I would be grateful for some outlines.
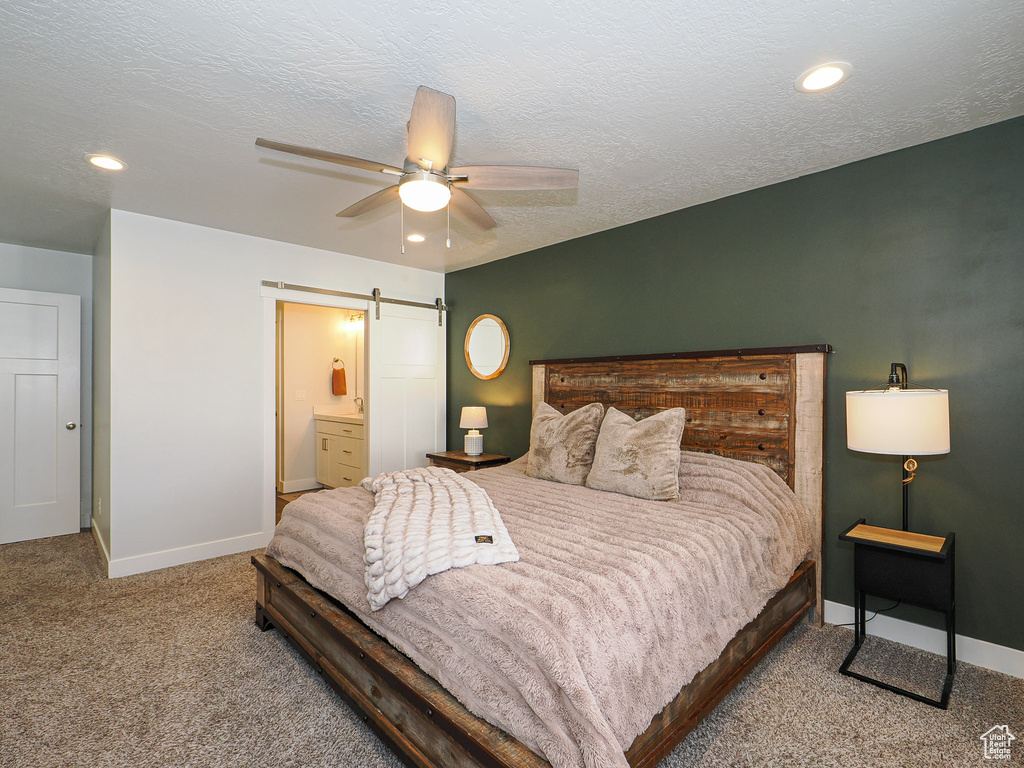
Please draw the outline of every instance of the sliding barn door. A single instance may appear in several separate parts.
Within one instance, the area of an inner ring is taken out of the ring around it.
[[[367,424],[369,432],[369,475],[427,465],[426,453],[443,451],[446,443],[446,371],[445,328],[439,325],[437,310],[386,304],[380,305],[380,320],[376,319],[375,308],[371,303],[368,312],[368,373]]]
[[[80,521],[80,334],[81,308],[79,296],[0,288],[0,544],[79,532]]]

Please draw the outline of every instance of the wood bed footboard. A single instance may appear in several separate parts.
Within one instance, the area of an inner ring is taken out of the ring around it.
[[[550,768],[549,764],[510,735],[471,714],[455,698],[407,658],[334,601],[268,555],[252,556],[257,575],[256,625],[263,631],[275,627],[394,750],[408,765],[420,768]],[[775,595],[758,615],[732,639],[719,658],[699,673],[624,752],[630,767],[655,767],[728,693],[815,604],[816,595],[816,564],[809,560],[799,566],[785,588]]]

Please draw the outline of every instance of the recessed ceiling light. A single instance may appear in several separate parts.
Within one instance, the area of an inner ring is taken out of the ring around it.
[[[124,169],[128,166],[123,162],[109,155],[97,154],[89,154],[84,157],[93,165],[104,170],[113,170],[115,171]]]
[[[416,243],[420,243],[425,241],[425,237],[420,234],[409,234],[406,239],[410,242]]]
[[[816,93],[833,87],[844,81],[849,75],[852,68],[850,64],[845,62],[829,62],[806,71],[799,77],[795,83],[796,90],[806,93]]]

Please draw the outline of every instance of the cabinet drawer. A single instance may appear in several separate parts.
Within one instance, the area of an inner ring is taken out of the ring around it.
[[[363,457],[364,441],[361,439],[354,439],[350,437],[340,437],[336,439],[338,448],[336,458],[338,463],[361,470],[363,463]]]
[[[351,467],[339,466],[335,485],[332,487],[351,487],[357,485],[363,477],[363,473]]]
[[[450,469],[458,473],[465,473],[472,470],[473,468],[464,463],[452,461],[448,461],[441,459],[432,458],[430,461],[432,466]]]
[[[361,440],[364,436],[364,426],[360,424],[353,424],[323,420],[316,420],[316,431],[332,435],[336,435]]]

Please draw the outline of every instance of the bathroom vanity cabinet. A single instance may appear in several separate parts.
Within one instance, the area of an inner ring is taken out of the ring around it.
[[[363,417],[358,414],[349,414],[341,415],[328,412],[315,412],[317,450],[316,481],[322,485],[332,488],[354,486],[366,475],[366,456]]]

